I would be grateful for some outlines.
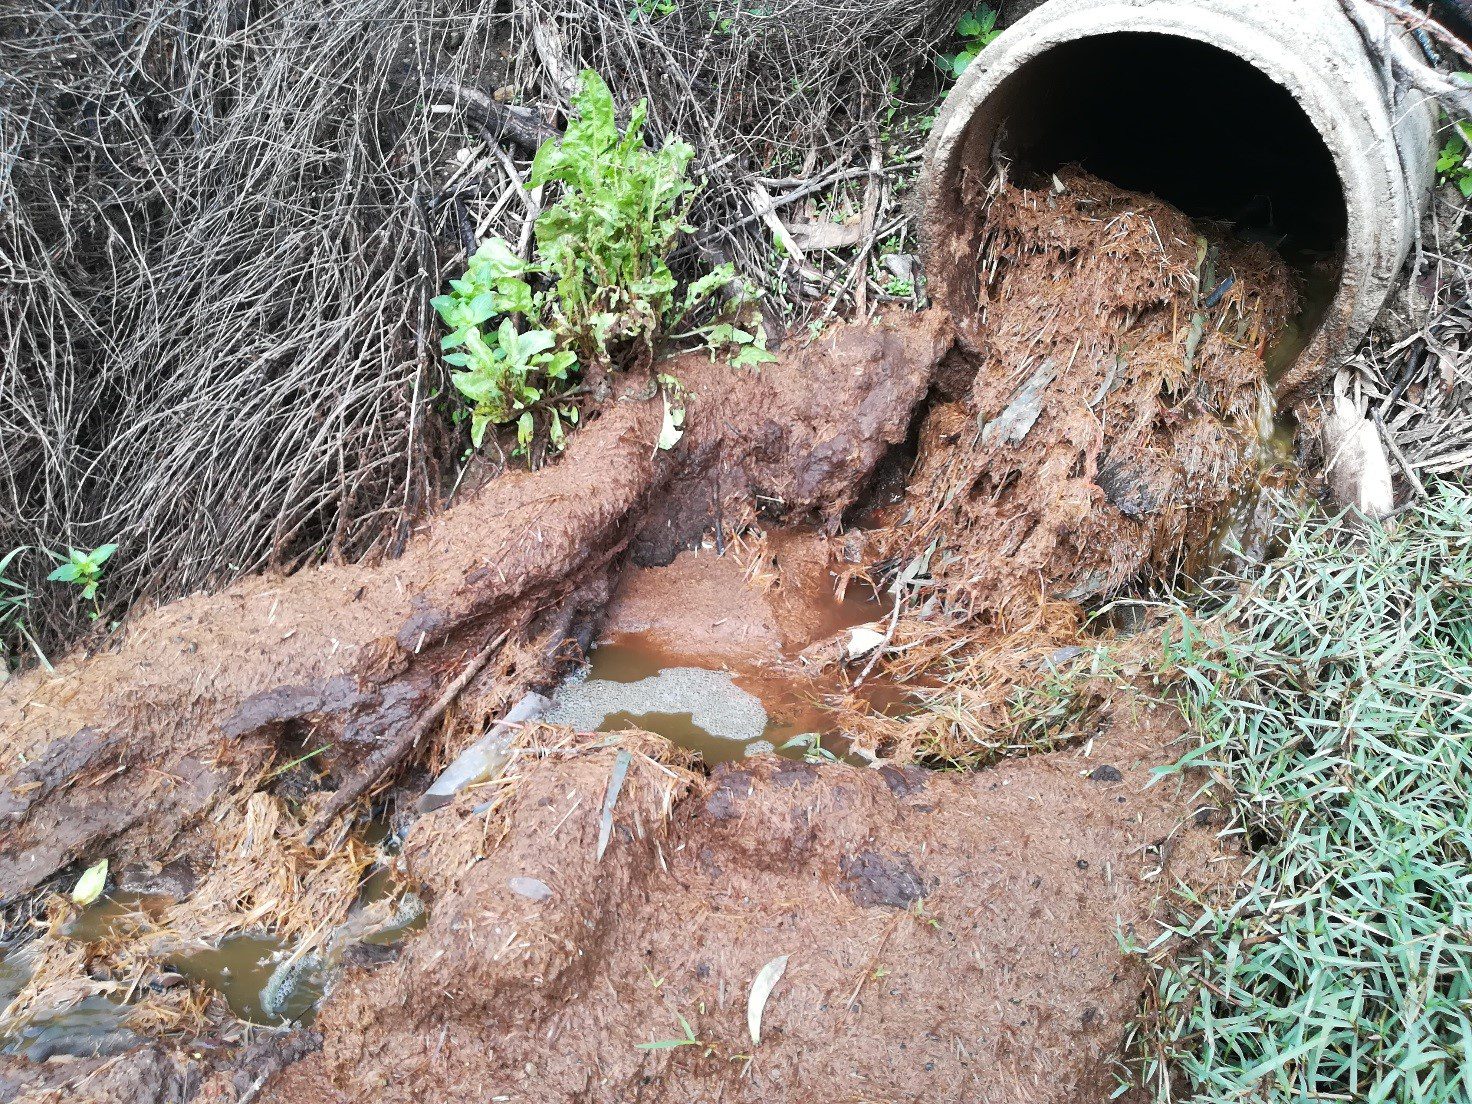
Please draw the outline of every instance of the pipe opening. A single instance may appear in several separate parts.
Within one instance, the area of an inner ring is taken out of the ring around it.
[[[1291,262],[1305,267],[1341,250],[1349,223],[1344,194],[1333,156],[1319,132],[1289,91],[1240,57],[1205,43],[1161,33],[1114,33],[1062,44],[1039,56],[1007,80],[997,94],[989,122],[1000,124],[997,149],[1020,171],[1047,174],[1071,163],[1128,190],[1152,193],[1196,219],[1226,222],[1237,236],[1271,243]]]

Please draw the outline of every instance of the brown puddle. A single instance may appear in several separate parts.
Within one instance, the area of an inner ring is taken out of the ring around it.
[[[781,749],[799,734],[830,734],[835,721],[822,696],[842,688],[785,671],[755,670],[742,673],[687,666],[683,657],[669,653],[649,634],[628,634],[594,648],[586,675],[560,691],[555,721],[577,716],[581,727],[608,732],[637,727],[662,736],[680,746],[699,752],[711,766],[774,750],[800,760],[802,749]],[[580,707],[575,715],[569,706],[574,699]]]
[[[722,556],[706,551],[682,554],[670,567],[636,570],[624,580],[611,606],[602,641],[591,651],[589,667],[558,689],[550,721],[590,731],[648,730],[701,754],[710,765],[773,751],[802,760],[809,747],[789,745],[795,738],[815,734],[840,758],[847,752],[830,699],[851,694],[850,673],[835,659],[849,630],[879,621],[887,611],[867,583],[842,577],[831,562],[838,543],[805,530],[790,530],[762,537],[758,554],[742,563],[735,552]],[[901,706],[905,694],[877,679],[857,692],[871,707],[888,710]],[[804,650],[832,641],[825,661],[800,658]]]
[[[263,930],[226,937],[215,946],[189,950],[162,960],[165,969],[218,994],[238,1020],[259,1025],[311,1024],[326,991],[330,971],[355,944],[392,947],[424,927],[428,917],[416,897],[401,897],[401,886],[384,863],[364,878],[356,909],[322,949],[304,951]],[[0,1053],[24,1053],[39,1061],[53,1054],[84,1056],[112,1054],[136,1044],[140,1038],[127,1026],[139,991],[123,998],[93,995],[52,1012],[43,1012],[10,1035],[0,1037]],[[59,930],[64,939],[84,945],[126,941],[142,931],[157,928],[173,897],[117,890],[78,910]],[[30,943],[14,948],[0,960],[0,1011],[22,991],[32,973]],[[365,839],[391,854],[387,826],[374,821],[362,832]],[[368,909],[397,900],[400,905],[386,921]]]
[[[275,937],[261,934],[235,936],[223,940],[217,947],[193,952],[169,963],[178,973],[217,992],[240,1020],[262,1024],[274,1024],[285,1020],[311,1024],[325,989],[325,979],[305,961],[292,962],[292,951]],[[302,969],[292,970],[299,962]]]

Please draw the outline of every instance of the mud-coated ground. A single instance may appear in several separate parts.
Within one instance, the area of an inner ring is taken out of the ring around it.
[[[1142,988],[1140,970],[1119,952],[1117,930],[1151,937],[1156,895],[1179,878],[1203,886],[1218,852],[1211,827],[1182,826],[1183,796],[1170,786],[1145,787],[1176,731],[1170,718],[1143,707],[1139,715],[1112,715],[1087,757],[1070,753],[1013,763],[976,775],[811,766],[767,758],[723,769],[712,778],[666,777],[656,763],[637,756],[615,810],[613,840],[601,863],[596,857],[600,812],[617,752],[609,747],[525,762],[502,824],[488,828],[471,795],[416,826],[407,851],[411,870],[433,894],[430,926],[397,963],[368,976],[347,978],[321,1018],[324,1048],[271,1082],[272,1098],[291,1103],[458,1100],[470,1084],[487,1098],[607,1101],[1103,1101],[1115,1087],[1110,1066]],[[762,1043],[752,1045],[746,1022],[748,992],[761,966],[783,954],[789,964],[762,1017]],[[649,1051],[638,1044],[684,1037],[682,1014],[702,1044]],[[538,902],[512,890],[515,878],[537,878],[552,894]]]
[[[936,628],[938,677],[955,654],[984,664],[988,639],[1030,605],[1109,595],[1169,566],[1226,506],[1251,464],[1263,385],[1262,347],[1292,302],[1286,274],[1271,257],[1210,246],[1182,215],[1156,202],[1071,176],[1066,192],[1007,190],[987,206],[985,301],[960,335],[942,311],[837,328],[754,374],[689,355],[667,365],[692,393],[685,439],[668,455],[654,448],[663,409],[638,380],[579,431],[554,466],[496,477],[421,530],[400,559],[256,580],[139,615],[91,651],[0,687],[0,903],[35,904],[101,856],[120,869],[179,862],[202,872],[222,866],[220,834],[294,749],[326,746],[293,809],[327,810],[325,823],[283,818],[281,833],[330,827],[298,860],[331,863],[340,828],[385,793],[407,810],[436,765],[473,742],[528,689],[550,690],[599,632],[668,630],[664,645],[704,664],[783,669],[802,653],[840,683],[854,675],[810,647],[828,631],[761,582],[766,553],[677,561],[661,584],[628,568],[666,564],[700,541],[722,549],[760,515],[840,535],[857,516],[878,527],[786,567],[830,587],[849,569],[924,581],[905,618]],[[244,1049],[212,1025],[108,1058],[0,1059],[0,1099],[326,1103],[333,1101],[1103,1101],[1112,1092],[1121,1039],[1141,997],[1142,968],[1119,949],[1121,932],[1148,939],[1177,882],[1207,893],[1239,872],[1194,798],[1200,779],[1149,786],[1152,770],[1176,758],[1181,719],[1120,687],[1107,710],[1054,741],[1067,749],[970,773],[753,760],[706,775],[658,738],[523,728],[510,771],[411,825],[403,872],[429,904],[429,926],[394,959],[340,977],[311,1032],[261,1033]],[[761,966],[785,954],[788,968],[765,1008],[759,1045],[748,1036],[746,996]],[[869,511],[876,472],[910,485],[888,511]],[[631,755],[601,859],[600,828],[621,751]]]

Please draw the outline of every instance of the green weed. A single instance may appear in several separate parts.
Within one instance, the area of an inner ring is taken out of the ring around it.
[[[7,577],[7,572],[14,561],[28,549],[18,547],[0,558],[0,682],[4,681],[16,662],[8,639],[13,632],[16,637],[25,639],[35,647],[26,625],[30,594],[24,585]]]
[[[676,13],[678,9],[677,0],[635,0],[627,12],[629,23],[634,24],[642,20],[648,22]]]
[[[802,750],[804,762],[811,764],[832,764],[840,761],[836,754],[822,746],[822,736],[817,733],[804,733],[794,737],[783,744],[779,750]]]
[[[705,1048],[705,1053],[708,1057],[713,1051],[712,1046],[697,1036],[689,1022],[682,1014],[676,1013],[683,1032],[683,1037],[636,1044],[637,1049],[653,1051],[675,1049],[689,1046]]]
[[[1437,164],[1438,179],[1444,183],[1454,184],[1464,198],[1472,198],[1472,147],[1472,123],[1460,122],[1454,126],[1451,136],[1440,151]]]
[[[1190,903],[1190,914],[1144,949],[1156,968],[1151,1014],[1141,1029],[1142,1077],[1163,1103],[1184,1086],[1197,1102],[1344,1100],[1414,1104],[1451,1104],[1472,1098],[1472,739],[1472,494],[1445,484],[1394,527],[1347,530],[1328,522],[1300,522],[1280,560],[1213,590],[1222,610],[1201,625],[1186,616],[1168,651],[1199,746],[1180,766],[1205,768],[1232,798],[1241,832],[1255,854],[1247,889],[1231,904]]]
[[[456,389],[470,403],[472,442],[479,447],[489,426],[516,423],[519,451],[541,434],[554,452],[562,447],[568,425],[578,422],[579,379],[653,364],[657,344],[737,279],[732,266],[722,264],[681,290],[666,261],[680,234],[691,231],[685,220],[697,188],[687,174],[694,150],[673,137],[656,151],[644,143],[645,103],[636,105],[624,130],[618,129],[612,95],[598,74],[585,70],[565,135],[542,144],[533,161],[528,184],[558,188],[559,197],[535,219],[535,261],[523,261],[504,239],[492,238],[481,244],[463,276],[450,282],[450,292],[431,301],[451,332],[441,341]],[[711,322],[695,326],[683,337],[698,336],[717,346],[731,346],[738,366],[770,361],[761,329]],[[744,294],[737,297],[736,311],[750,308]]]
[[[961,77],[975,58],[1002,33],[997,26],[999,12],[988,6],[982,5],[963,14],[958,20],[956,31],[961,41],[959,51],[953,55],[944,55],[938,59],[941,69],[953,78]]]
[[[94,604],[92,616],[94,621],[98,615],[96,600],[104,565],[117,550],[117,544],[105,544],[89,552],[85,552],[75,549],[69,549],[66,558],[55,552],[49,553],[60,565],[47,576],[48,581],[69,583],[81,589],[81,598]]]

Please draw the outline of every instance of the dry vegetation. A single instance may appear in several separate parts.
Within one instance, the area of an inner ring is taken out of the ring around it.
[[[91,606],[46,581],[48,549],[119,544],[101,594],[100,619],[264,569],[396,554],[415,519],[453,495],[464,461],[429,301],[483,235],[500,233],[526,256],[542,197],[525,183],[532,152],[561,125],[579,69],[602,72],[623,106],[647,97],[651,141],[677,134],[697,149],[692,173],[705,184],[671,266],[682,276],[727,261],[770,292],[763,308],[774,334],[921,298],[906,273],[915,238],[903,202],[937,92],[934,57],[961,5],[947,2],[861,4],[542,0],[490,5],[409,0],[150,0],[128,9],[81,0],[59,6],[20,0],[0,16],[0,70],[8,74],[0,130],[0,539],[14,590],[0,589],[0,646],[54,652],[86,629]],[[1209,1100],[1268,1068],[1285,1092],[1308,1081],[1304,1024],[1345,1086],[1384,1057],[1379,1042],[1344,1026],[1367,987],[1331,1007],[1314,984],[1322,965],[1298,880],[1280,859],[1307,836],[1336,850],[1346,821],[1370,809],[1378,847],[1429,852],[1422,837],[1390,831],[1421,798],[1346,797],[1339,779],[1403,770],[1406,731],[1387,720],[1380,746],[1299,748],[1284,775],[1263,775],[1310,694],[1244,677],[1244,666],[1289,670],[1304,648],[1355,640],[1331,665],[1345,697],[1375,688],[1359,622],[1345,629],[1346,579],[1377,598],[1366,617],[1403,664],[1386,697],[1429,684],[1393,710],[1439,710],[1466,688],[1464,587],[1466,503],[1439,486],[1472,462],[1472,253],[1464,199],[1450,186],[1439,191],[1404,301],[1351,365],[1353,383],[1381,425],[1416,511],[1407,529],[1354,546],[1316,530],[1292,538],[1288,574],[1235,580],[1257,597],[1227,658],[1182,657],[1209,762],[1269,858],[1238,909],[1182,922],[1201,954],[1160,964],[1157,1087],[1169,1098],[1171,1070],[1186,1069]],[[965,503],[995,472],[922,455],[908,520],[881,570],[895,602],[883,645],[864,668],[916,686],[920,709],[902,718],[845,715],[843,724],[871,753],[969,768],[1087,737],[1090,712],[1120,656],[1086,646],[1083,607],[1018,589],[999,624],[978,616],[977,574],[1006,551],[979,543],[996,521]],[[266,926],[304,953],[327,946],[349,917],[375,853],[352,837],[302,842],[314,806],[289,807],[259,778],[212,823],[214,864],[192,894],[84,949],[64,934],[72,909],[58,896],[40,902],[28,984],[0,1014],[0,1033],[85,996],[130,994],[182,949]],[[1260,346],[1282,312],[1229,300],[1201,356]],[[1384,1024],[1394,1018],[1397,945],[1377,901],[1373,932],[1354,952],[1382,985],[1372,996]],[[137,1011],[153,1031],[201,1022],[199,997],[165,992]],[[1308,880],[1332,913],[1364,862],[1338,850]],[[1173,328],[1135,381],[1140,403],[1178,382]],[[1451,609],[1453,659],[1394,647],[1411,610],[1420,636],[1434,638]],[[517,746],[527,760],[577,753],[565,734],[527,729]],[[1220,949],[1258,950],[1268,915],[1283,915],[1247,986]],[[651,738],[623,742],[677,781],[688,763]],[[1464,954],[1439,897],[1416,934]],[[1161,279],[1171,295],[1201,296],[1203,274],[1178,265]],[[1458,1086],[1438,1051],[1434,1086],[1395,1099],[1451,1099]],[[1217,395],[1236,421],[1256,421],[1258,393]],[[1173,564],[1132,562],[1091,598]],[[517,780],[514,771],[487,791],[486,833]],[[1426,1012],[1440,1038],[1466,1023],[1449,1003]],[[1408,555],[1422,571],[1425,592],[1393,581]],[[1000,422],[1009,396],[979,394],[980,413]],[[1196,1045],[1207,1036],[1233,1052],[1232,1072]],[[1341,701],[1314,731],[1352,724]],[[1262,694],[1274,694],[1275,728],[1259,726]],[[1437,770],[1445,743],[1410,749]],[[1433,995],[1445,1004],[1466,996],[1443,978]],[[1434,736],[1466,723],[1464,711],[1449,710]],[[1316,770],[1336,782],[1332,794],[1303,781]],[[1113,382],[1068,378],[1077,396]],[[1231,1006],[1209,1025],[1207,992]],[[1465,840],[1436,841],[1465,866]]]
[[[602,71],[623,106],[647,96],[651,142],[676,133],[697,148],[693,176],[706,184],[692,216],[698,230],[671,260],[678,273],[726,259],[773,292],[770,323],[818,309],[847,314],[883,298],[878,243],[912,252],[896,193],[913,173],[923,128],[890,89],[918,87],[927,103],[936,90],[932,48],[954,23],[956,3],[847,5],[781,0],[771,6],[598,2],[489,4],[411,0],[279,0],[247,6],[222,0],[155,0],[125,9],[83,0],[57,5],[21,1],[0,12],[0,67],[7,75],[0,121],[0,538],[0,550],[21,550],[7,577],[31,597],[22,619],[42,651],[53,652],[87,626],[91,607],[43,579],[53,565],[41,550],[119,544],[101,593],[104,622],[143,598],[163,600],[261,569],[398,551],[411,521],[451,491],[465,440],[453,427],[430,302],[476,237],[497,232],[527,250],[540,196],[522,184],[536,143],[557,130],[579,69]],[[776,214],[848,221],[835,244],[779,255],[771,245]],[[33,651],[8,624],[11,652]]]

